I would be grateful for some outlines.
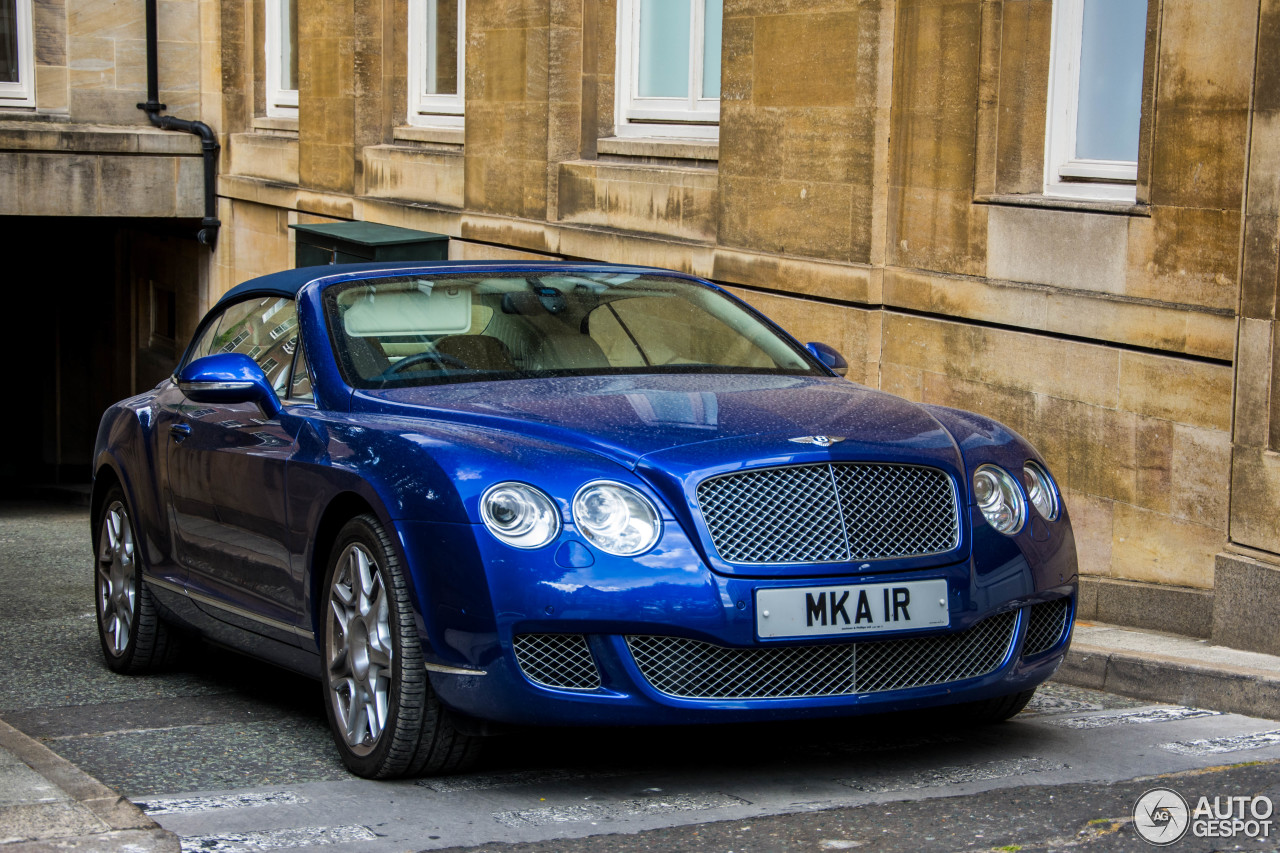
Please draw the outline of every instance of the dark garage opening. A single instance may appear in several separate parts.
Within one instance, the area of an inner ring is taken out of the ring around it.
[[[73,486],[90,482],[92,449],[100,416],[109,404],[150,387],[169,375],[198,318],[201,293],[201,266],[209,253],[195,242],[193,223],[186,220],[99,219],[47,217],[0,217],[0,229],[28,261],[10,263],[6,333],[0,336],[0,362],[7,369],[8,416],[1,418],[0,484],[9,496],[20,496],[37,486]]]

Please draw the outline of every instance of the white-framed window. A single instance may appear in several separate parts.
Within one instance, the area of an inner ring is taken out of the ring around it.
[[[723,0],[621,0],[618,4],[617,132],[619,136],[659,136],[715,138],[718,134],[721,76],[721,44]]]
[[[1046,147],[1045,193],[1052,195],[1133,201],[1135,194],[1147,8],[1147,0],[1054,0]]]
[[[464,101],[465,0],[409,0],[408,61],[408,121],[410,125],[441,127],[459,127],[463,125]]]
[[[269,117],[298,117],[298,0],[265,0],[265,30],[264,35],[266,112]]]
[[[31,0],[0,0],[0,107],[35,107],[35,94],[32,13]]]

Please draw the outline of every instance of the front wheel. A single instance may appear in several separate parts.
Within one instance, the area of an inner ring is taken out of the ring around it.
[[[95,592],[98,633],[107,666],[116,672],[137,673],[153,670],[170,661],[176,649],[175,638],[160,619],[149,590],[143,580],[136,536],[123,490],[117,485],[108,490],[95,525],[96,557]]]
[[[478,752],[477,739],[459,732],[429,684],[405,575],[388,535],[374,516],[363,515],[350,520],[339,533],[327,568],[322,626],[326,707],[334,741],[348,770],[367,778],[391,778],[429,773],[457,772],[472,763]]]

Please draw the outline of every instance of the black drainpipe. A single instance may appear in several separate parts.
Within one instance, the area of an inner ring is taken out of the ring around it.
[[[208,125],[200,121],[192,121],[160,115],[167,105],[158,102],[157,11],[156,0],[145,0],[145,16],[147,51],[148,102],[136,104],[138,108],[144,110],[153,125],[162,129],[187,132],[200,136],[203,156],[205,211],[197,237],[201,244],[211,247],[215,244],[220,224],[217,215],[215,182],[219,145],[214,132]]]

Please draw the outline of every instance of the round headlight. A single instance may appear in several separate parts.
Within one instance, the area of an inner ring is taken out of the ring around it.
[[[1008,472],[994,465],[982,465],[975,471],[973,479],[974,497],[987,522],[1001,534],[1012,535],[1022,528],[1026,513],[1025,502],[1021,490]]]
[[[572,509],[575,522],[585,538],[601,550],[617,556],[634,556],[645,552],[655,544],[661,532],[661,521],[655,508],[645,497],[635,490],[622,484],[604,481],[589,483],[581,488],[573,500]]]
[[[482,520],[491,533],[502,541],[517,548],[530,549],[542,547],[555,539],[561,529],[559,515],[551,499],[538,489],[518,482],[504,482],[491,487],[481,496],[480,507]]]
[[[1033,461],[1028,461],[1024,467],[1024,475],[1026,479],[1028,498],[1039,514],[1048,521],[1054,521],[1058,518],[1060,511],[1060,503],[1057,489],[1049,473],[1040,465]]]

